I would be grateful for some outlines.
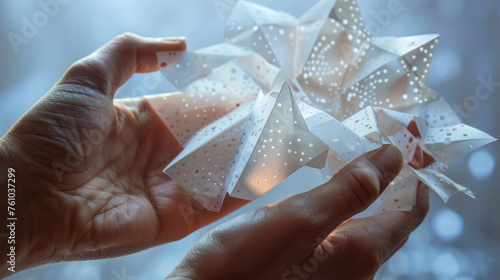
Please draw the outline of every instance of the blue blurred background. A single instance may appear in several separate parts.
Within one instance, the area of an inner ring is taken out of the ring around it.
[[[224,19],[237,0],[129,1],[83,1],[59,0],[55,12],[44,12],[43,3],[54,1],[0,0],[0,130],[1,136],[57,81],[71,63],[88,54],[122,32],[133,32],[143,36],[160,37],[186,35],[190,51],[221,42]],[[495,0],[468,1],[462,0],[358,0],[360,9],[371,32],[378,36],[404,36],[438,32],[441,37],[430,72],[429,86],[437,91],[453,105],[464,105],[469,102],[463,121],[498,138],[500,134],[500,127],[497,122],[500,118],[500,86],[490,87],[490,97],[485,100],[474,99],[474,94],[482,79],[500,82],[500,32],[500,3]],[[497,141],[451,164],[447,175],[476,192],[477,201],[462,195],[454,197],[446,205],[433,194],[431,200],[431,211],[427,219],[400,251],[382,267],[376,279],[498,279],[500,272],[500,189],[497,185],[500,180],[500,171],[497,165],[500,145]],[[212,226],[194,233],[183,240],[124,257],[104,260],[53,264],[22,272],[9,278],[13,279],[88,279],[99,280],[162,279],[170,272],[196,240]],[[156,74],[135,75],[119,92],[117,96],[132,96],[173,90],[170,85]],[[287,0],[264,1],[255,0],[260,4],[298,16],[317,1]],[[289,194],[279,187],[257,201],[246,206],[234,215],[276,200]],[[8,37],[9,31],[21,36],[25,21],[37,21],[39,27],[20,43],[12,44]],[[391,5],[397,5],[399,13],[392,13]]]

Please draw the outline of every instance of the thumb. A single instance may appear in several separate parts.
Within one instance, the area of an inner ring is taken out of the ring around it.
[[[358,158],[347,165],[328,182],[308,192],[291,197],[267,208],[264,220],[259,228],[260,232],[266,233],[267,244],[270,251],[277,251],[279,247],[282,254],[279,259],[298,262],[309,254],[334,230],[346,220],[364,210],[373,203],[389,184],[399,173],[403,165],[403,157],[399,149],[391,145],[385,145],[380,148],[370,152]]]
[[[185,37],[173,38],[144,38],[131,33],[125,33],[118,36],[88,56],[77,61],[70,67],[58,84],[75,84],[86,87],[108,96],[112,99],[117,88],[124,84],[134,73],[142,73],[151,72],[159,70],[156,55],[157,51],[184,51],[186,47]]]

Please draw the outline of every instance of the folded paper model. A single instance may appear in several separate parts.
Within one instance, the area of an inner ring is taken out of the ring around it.
[[[324,0],[319,2],[299,18],[247,2],[239,2],[227,20],[222,43],[192,52],[158,52],[161,71],[181,92],[155,95],[146,97],[159,116],[184,149],[163,171],[208,210],[219,211],[227,192],[234,197],[249,200],[255,199],[274,187],[294,172],[302,168],[308,169],[313,177],[319,171],[330,177],[355,158],[384,144],[392,144],[398,147],[404,155],[405,165],[401,172],[380,197],[381,204],[377,211],[394,210],[410,211],[415,203],[417,182],[421,181],[432,189],[446,202],[451,195],[461,192],[473,197],[471,190],[457,184],[442,174],[448,164],[461,156],[495,140],[491,136],[462,123],[447,103],[436,93],[425,86],[438,35],[427,35],[398,38],[391,37],[373,38],[365,28],[356,2],[351,0]]]

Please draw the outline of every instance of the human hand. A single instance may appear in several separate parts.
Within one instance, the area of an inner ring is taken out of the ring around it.
[[[387,186],[400,171],[402,164],[402,156],[398,150],[392,146],[385,146],[357,159],[346,166],[327,183],[308,192],[294,196],[284,200],[238,217],[212,230],[193,246],[183,260],[166,279],[286,279],[290,280],[313,279],[371,279],[382,264],[396,252],[406,241],[413,230],[422,222],[428,211],[428,188],[420,184],[418,188],[417,205],[409,212],[388,211],[366,218],[352,219],[351,217],[367,208]]]
[[[144,98],[113,100],[114,92],[134,74],[158,70],[156,51],[183,51],[186,47],[184,39],[174,40],[159,40],[124,34],[116,38],[95,52],[72,65],[57,84],[36,104],[30,109],[0,141],[1,167],[13,167],[16,171],[16,200],[17,232],[16,239],[17,271],[30,267],[51,262],[111,257],[133,252],[170,241],[182,238],[198,228],[214,221],[244,204],[242,200],[227,198],[220,213],[197,209],[197,205],[178,185],[163,174],[162,169],[180,152],[181,148]],[[6,252],[8,243],[1,242],[2,252]],[[2,254],[1,263],[5,265],[6,254]]]

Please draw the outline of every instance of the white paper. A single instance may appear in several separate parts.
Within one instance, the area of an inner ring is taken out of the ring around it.
[[[391,37],[375,38],[365,29],[356,1],[322,0],[299,18],[244,1],[239,2],[229,17],[224,32],[225,39],[222,43],[192,52],[162,52],[157,54],[162,73],[181,92],[146,97],[165,124],[184,149],[166,168],[165,172],[207,209],[219,212],[226,194],[243,199],[254,200],[300,169],[311,174],[324,174],[325,181],[354,159],[385,144],[393,144],[403,152],[405,162],[403,170],[380,197],[381,205],[377,211],[396,210],[409,212],[415,204],[417,184],[421,181],[435,191],[446,201],[453,195],[460,192],[473,196],[470,190],[455,183],[442,174],[449,163],[469,152],[495,140],[490,136],[462,123],[450,107],[437,93],[425,86],[438,36],[434,34],[399,38]]]

